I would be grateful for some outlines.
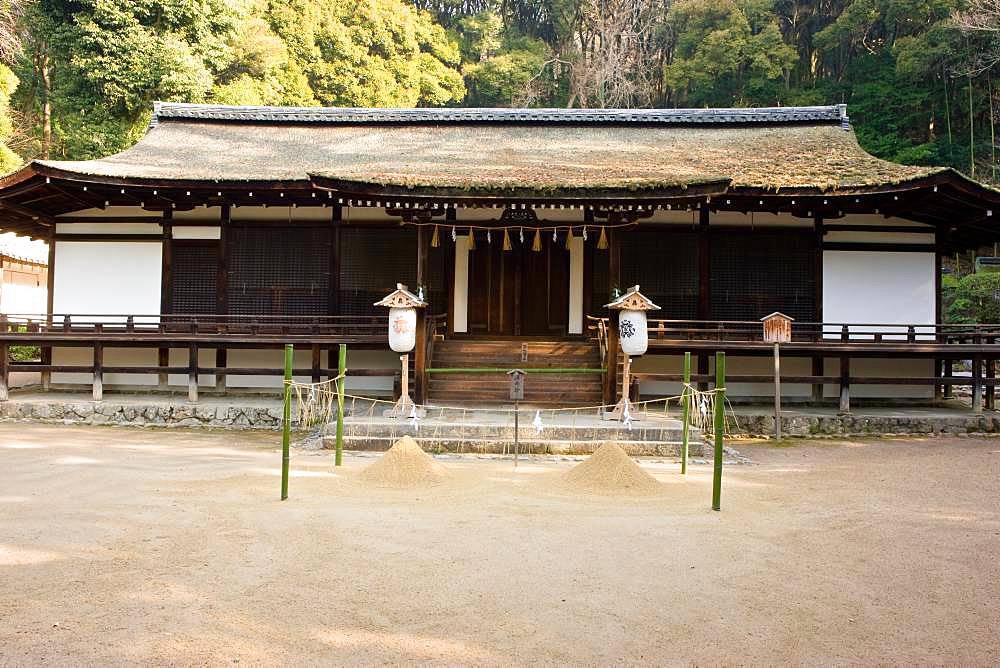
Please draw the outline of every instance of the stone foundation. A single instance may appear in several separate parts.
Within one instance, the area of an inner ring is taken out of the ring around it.
[[[916,435],[939,435],[986,434],[1000,433],[1000,412],[977,416],[970,414],[932,416],[922,415],[832,415],[826,416],[786,415],[782,417],[782,435],[786,437],[815,438],[845,436]],[[751,437],[768,437],[774,434],[774,417],[769,415],[739,415],[739,428],[733,430],[738,434]]]
[[[266,407],[197,405],[181,403],[173,405],[107,401],[98,402],[86,401],[33,401],[29,402],[9,401],[0,404],[0,420],[26,421],[65,424],[99,425],[104,424],[143,427],[197,427],[227,429],[253,429],[276,430],[281,428],[282,409]]]

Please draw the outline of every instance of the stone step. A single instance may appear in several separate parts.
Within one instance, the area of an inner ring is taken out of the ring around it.
[[[410,434],[426,452],[513,454],[513,441],[445,436]],[[605,441],[523,438],[519,442],[519,454],[531,454],[586,455],[598,448]],[[681,445],[680,441],[615,440],[632,456],[679,456]],[[402,435],[360,436],[345,436],[344,448],[349,450],[386,451]],[[689,457],[701,457],[710,451],[702,441],[692,439],[689,444]],[[335,437],[323,436],[323,447],[329,449],[335,448]]]

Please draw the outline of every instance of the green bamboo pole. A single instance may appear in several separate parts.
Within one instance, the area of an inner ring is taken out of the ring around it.
[[[721,491],[723,456],[723,443],[725,412],[726,382],[726,370],[725,353],[717,352],[715,358],[716,362],[715,405],[714,428],[715,433],[714,454],[713,489],[712,509],[718,512],[721,508]]]
[[[337,416],[335,461],[335,466],[342,466],[344,422],[344,405],[345,381],[347,354],[347,348],[346,344],[340,344],[339,349],[339,354],[337,390],[338,411]]]
[[[281,500],[286,500],[288,496],[288,487],[290,456],[291,397],[292,391],[291,387],[293,363],[293,348],[292,344],[286,344],[284,351],[284,383],[283,406],[282,453],[281,492]]]
[[[682,408],[682,440],[681,463],[681,474],[686,474],[689,454],[689,439],[690,407],[691,399],[690,395],[691,369],[691,352],[685,352],[684,356],[683,371]]]

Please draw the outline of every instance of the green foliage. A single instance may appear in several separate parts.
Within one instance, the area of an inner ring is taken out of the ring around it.
[[[947,305],[945,312],[947,321],[954,323],[1000,323],[1000,273],[974,273],[960,279],[949,296],[954,295],[951,303]]]
[[[11,171],[20,165],[23,160],[10,148],[8,144],[13,135],[15,130],[10,113],[10,101],[13,93],[18,84],[18,77],[5,65],[0,64],[0,173],[5,173]]]
[[[458,46],[440,25],[434,23],[428,13],[416,11],[399,0],[382,0],[360,3],[349,0],[292,0],[268,3],[265,13],[271,29],[283,42],[288,50],[290,66],[303,72],[316,101],[327,106],[394,106],[441,105],[460,102],[466,92],[459,69],[461,59]]]

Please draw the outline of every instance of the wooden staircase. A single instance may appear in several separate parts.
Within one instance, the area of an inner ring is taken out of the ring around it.
[[[581,368],[596,369],[601,367],[599,347],[595,341],[510,338],[497,340],[451,339],[435,342],[429,366],[436,369],[471,369],[496,368],[507,370],[518,368],[525,369]],[[506,373],[454,373],[429,373],[428,399],[430,403],[451,404],[488,404],[509,403],[510,382]],[[599,405],[602,401],[602,373],[529,373],[525,380],[525,404],[554,406]]]

